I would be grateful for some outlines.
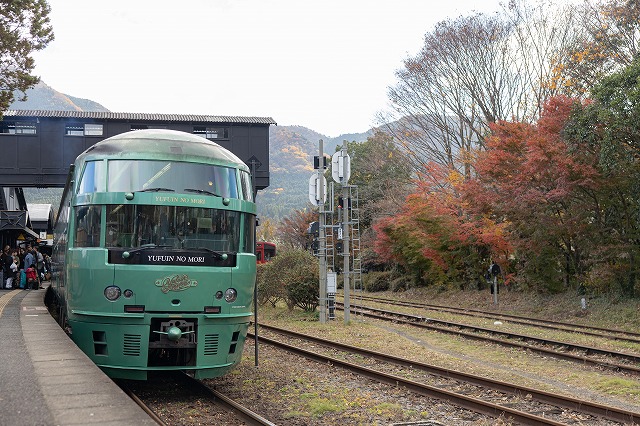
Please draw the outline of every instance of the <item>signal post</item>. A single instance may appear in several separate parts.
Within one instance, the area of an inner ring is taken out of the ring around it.
[[[324,207],[326,200],[326,190],[327,184],[324,175],[325,165],[323,149],[323,140],[319,139],[319,151],[317,172],[310,177],[309,184],[309,198],[311,203],[318,206],[319,210],[319,231],[318,241],[319,245],[318,249],[319,263],[319,295],[320,317],[320,322],[325,324],[327,316],[327,286],[326,263],[326,237]]]
[[[327,192],[327,185],[324,173],[326,166],[323,150],[323,140],[319,140],[319,155],[314,163],[317,173],[312,174],[309,181],[309,201],[319,208],[318,250],[319,262],[319,292],[320,322],[325,323],[327,319],[328,290],[327,286],[328,282],[327,266],[325,208]],[[350,240],[349,221],[349,187],[348,182],[350,175],[350,158],[347,152],[347,141],[343,140],[343,148],[332,156],[332,176],[335,181],[342,185],[342,197],[345,203],[342,214],[342,228],[338,229],[342,232],[343,246],[344,308],[344,322],[349,324],[350,318],[350,277],[350,249],[349,244]],[[333,271],[331,277],[331,297],[335,296],[335,274]],[[331,318],[334,318],[331,305]]]
[[[349,196],[348,181],[350,177],[350,158],[347,152],[347,141],[343,139],[343,146],[341,150],[335,153],[332,157],[332,176],[335,181],[342,185],[342,194],[344,204],[342,218],[343,248],[343,267],[344,289],[344,322],[349,324],[350,318],[350,303],[349,296],[350,290],[349,277],[350,273],[349,220]]]

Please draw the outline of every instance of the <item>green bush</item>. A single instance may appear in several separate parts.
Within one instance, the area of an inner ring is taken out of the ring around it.
[[[374,292],[387,291],[389,288],[392,273],[388,271],[383,272],[370,272],[364,275],[363,283],[365,291],[370,292]]]
[[[410,288],[415,286],[415,280],[410,276],[406,275],[402,275],[394,279],[390,283],[390,287],[393,292],[402,292],[407,290]]]
[[[286,300],[286,292],[284,286],[284,284],[277,279],[277,271],[271,268],[272,263],[265,264],[258,264],[256,281],[258,298],[258,304],[263,305],[268,303],[273,307],[277,306],[278,302]]]
[[[259,303],[263,304],[269,302],[273,307],[280,301],[286,302],[288,308],[292,309],[297,306],[306,311],[312,311],[316,309],[319,303],[319,272],[317,259],[304,250],[282,251],[267,264],[260,265],[257,279]]]

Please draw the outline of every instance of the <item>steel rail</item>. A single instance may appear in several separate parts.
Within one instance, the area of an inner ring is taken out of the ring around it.
[[[414,302],[410,302],[390,299],[384,299],[368,296],[357,295],[352,298],[357,299],[401,306],[412,307],[476,317],[507,319],[513,323],[555,330],[559,330],[576,333],[613,340],[630,342],[640,344],[640,338],[626,337],[623,335],[640,337],[640,333],[637,333],[613,329],[608,329],[599,327],[527,317],[510,314],[461,308],[440,306]],[[596,332],[588,331],[588,329],[600,331]]]
[[[359,354],[406,367],[418,369],[433,374],[469,383],[503,392],[521,396],[529,395],[538,401],[605,418],[610,420],[628,423],[640,423],[640,413],[625,410],[614,407],[556,394],[528,387],[449,369],[422,362],[407,359],[329,340],[308,335],[262,323],[260,327],[264,329],[292,337],[313,342],[327,347]]]
[[[220,392],[207,386],[202,382],[185,374],[181,378],[191,387],[196,388],[207,395],[217,403],[240,417],[250,426],[276,426],[276,424],[270,421],[242,405],[226,396]],[[259,338],[262,342],[262,337]]]
[[[544,348],[506,340],[495,338],[434,325],[426,324],[425,321],[430,321],[430,319],[401,313],[397,313],[371,308],[365,308],[370,311],[386,312],[389,315],[393,315],[400,317],[411,318],[412,320],[405,320],[398,318],[394,318],[393,321],[431,330],[460,336],[466,338],[483,341],[491,342],[499,345],[512,347],[539,353],[557,358],[569,360],[608,368],[619,371],[635,374],[640,374],[640,368],[633,366],[613,363],[582,356],[566,353]],[[356,313],[365,316],[386,321],[391,321],[389,317],[362,310],[355,310]],[[503,335],[508,337],[525,338],[514,333],[503,333]],[[566,347],[570,344],[560,342],[555,344]],[[336,309],[343,309],[337,306],[342,304],[336,301]],[[481,330],[479,327],[465,327]],[[546,344],[554,344],[552,341],[546,341]],[[535,338],[545,343],[544,339]],[[454,322],[450,326],[457,326]],[[352,312],[354,307],[352,304]]]
[[[417,321],[422,321],[474,331],[487,333],[510,338],[516,338],[525,341],[530,341],[538,343],[565,347],[574,350],[580,350],[588,353],[597,354],[620,358],[636,363],[640,363],[640,355],[602,349],[588,346],[527,335],[497,330],[489,328],[443,320],[391,311],[359,305],[351,304],[352,308],[358,308],[411,318]]]
[[[311,351],[261,336],[260,341],[280,348],[287,351],[324,364],[341,367],[356,373],[393,386],[401,386],[420,394],[441,400],[446,400],[457,406],[482,414],[497,418],[503,416],[518,423],[535,426],[550,425],[558,426],[566,424],[554,420],[502,406],[465,395],[431,386],[372,369],[364,367],[335,358],[316,353]],[[253,334],[248,333],[247,337],[254,338]]]
[[[130,388],[125,385],[121,382],[118,382],[119,387],[139,406],[160,426],[167,426],[165,422],[152,410],[136,395],[131,390]]]

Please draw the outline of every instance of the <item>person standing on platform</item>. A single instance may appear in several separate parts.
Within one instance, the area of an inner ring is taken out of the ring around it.
[[[39,250],[37,246],[33,248],[34,252],[34,263],[36,268],[38,284],[38,288],[42,288],[42,282],[44,278],[44,258],[42,254]]]
[[[9,286],[9,280],[7,280],[7,288],[11,288],[13,289],[18,288],[19,284],[20,275],[19,268],[19,259],[17,254],[17,250],[13,249],[11,256],[13,261],[10,266],[10,270],[11,286]]]
[[[24,270],[24,260],[26,255],[26,251],[24,247],[20,247],[19,249],[18,256],[20,260],[19,267],[20,270]]]
[[[4,248],[0,257],[2,272],[2,277],[0,280],[0,286],[2,289],[6,288],[5,284],[7,280],[12,274],[10,267],[13,262],[13,259],[10,252],[10,246],[6,245]]]
[[[25,271],[30,267],[35,264],[35,259],[31,246],[27,246],[27,252],[24,259],[24,269]]]

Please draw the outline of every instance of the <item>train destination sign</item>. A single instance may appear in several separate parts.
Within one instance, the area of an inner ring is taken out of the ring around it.
[[[180,264],[195,265],[201,264],[205,264],[206,260],[206,256],[178,255],[144,255],[147,259],[143,263],[150,264],[172,264],[176,262]]]
[[[140,257],[139,264],[148,265],[168,265],[191,266],[209,266],[220,265],[217,261],[216,256],[212,253],[176,253],[155,251],[151,253],[148,251],[140,253]]]
[[[222,259],[220,254],[214,252],[204,251],[191,252],[171,250],[156,249],[136,251],[136,249],[128,249],[119,248],[109,250],[109,262],[113,264],[129,264],[152,265],[198,266],[235,266],[235,254],[227,254],[227,259]],[[121,255],[129,250],[130,254],[126,259]]]

